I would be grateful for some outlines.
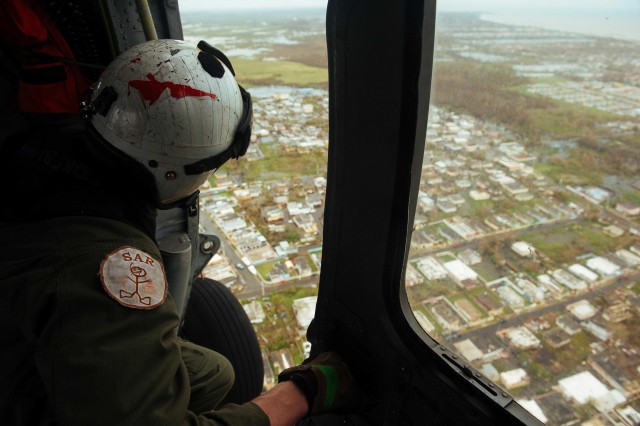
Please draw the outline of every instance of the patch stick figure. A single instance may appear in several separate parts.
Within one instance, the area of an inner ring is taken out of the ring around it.
[[[135,294],[143,305],[150,305],[151,301],[151,297],[142,297],[139,293],[139,285],[148,281],[147,279],[142,279],[147,275],[147,271],[143,268],[132,263],[130,265],[130,273],[136,278],[126,277],[134,283],[135,287],[135,292],[128,292],[124,290],[120,290],[120,297],[124,299],[125,298],[132,298]]]

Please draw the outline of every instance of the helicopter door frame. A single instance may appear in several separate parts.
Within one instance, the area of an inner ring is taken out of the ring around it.
[[[322,266],[316,315],[308,333],[308,340],[313,343],[312,356],[324,350],[336,350],[347,359],[364,388],[370,390],[377,403],[364,417],[372,424],[420,424],[428,417],[433,424],[516,424],[538,425],[542,424],[514,401],[512,397],[425,333],[414,318],[404,288],[404,275],[414,217],[424,151],[429,104],[435,28],[435,1],[329,0],[327,12],[327,36],[329,63],[329,153]]]

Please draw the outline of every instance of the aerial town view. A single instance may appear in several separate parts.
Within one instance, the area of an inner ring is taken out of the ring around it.
[[[422,176],[405,282],[413,313],[423,329],[505,390],[546,425],[634,425],[640,423],[640,333],[640,277],[640,41],[498,23],[478,13],[440,13],[437,18],[433,81]],[[214,14],[182,13],[185,39],[205,40],[225,51],[234,63],[239,81],[251,92],[255,103],[252,143],[246,157],[224,166],[201,191],[201,227],[223,239],[222,248],[207,267],[204,274],[224,283],[240,298],[254,325],[264,352],[266,385],[272,384],[279,371],[304,359],[310,349],[304,335],[314,313],[322,256],[322,238],[328,138],[328,94],[324,9]]]

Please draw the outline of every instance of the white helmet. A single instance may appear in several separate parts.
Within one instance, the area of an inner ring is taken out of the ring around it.
[[[214,171],[230,158],[237,158],[245,153],[249,143],[252,110],[250,95],[237,84],[231,64],[223,53],[202,41],[196,46],[188,42],[177,40],[152,40],[131,48],[112,61],[96,83],[90,103],[83,108],[84,115],[90,122],[90,131],[94,130],[113,147],[144,166],[153,176],[157,193],[157,202],[162,205],[169,205],[192,195]]]

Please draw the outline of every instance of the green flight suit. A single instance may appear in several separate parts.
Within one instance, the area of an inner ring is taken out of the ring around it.
[[[181,345],[174,332],[178,322],[178,314],[170,296],[151,309],[137,309],[123,305],[109,295],[100,278],[101,265],[107,256],[123,246],[130,246],[148,254],[155,262],[160,260],[159,250],[149,237],[135,227],[113,219],[81,216],[77,217],[61,217],[18,223],[0,223],[0,374],[0,425],[58,424],[63,425],[269,425],[269,419],[259,407],[252,403],[240,405],[228,404],[214,411],[198,415],[189,410],[191,392],[187,368],[181,356]]]

